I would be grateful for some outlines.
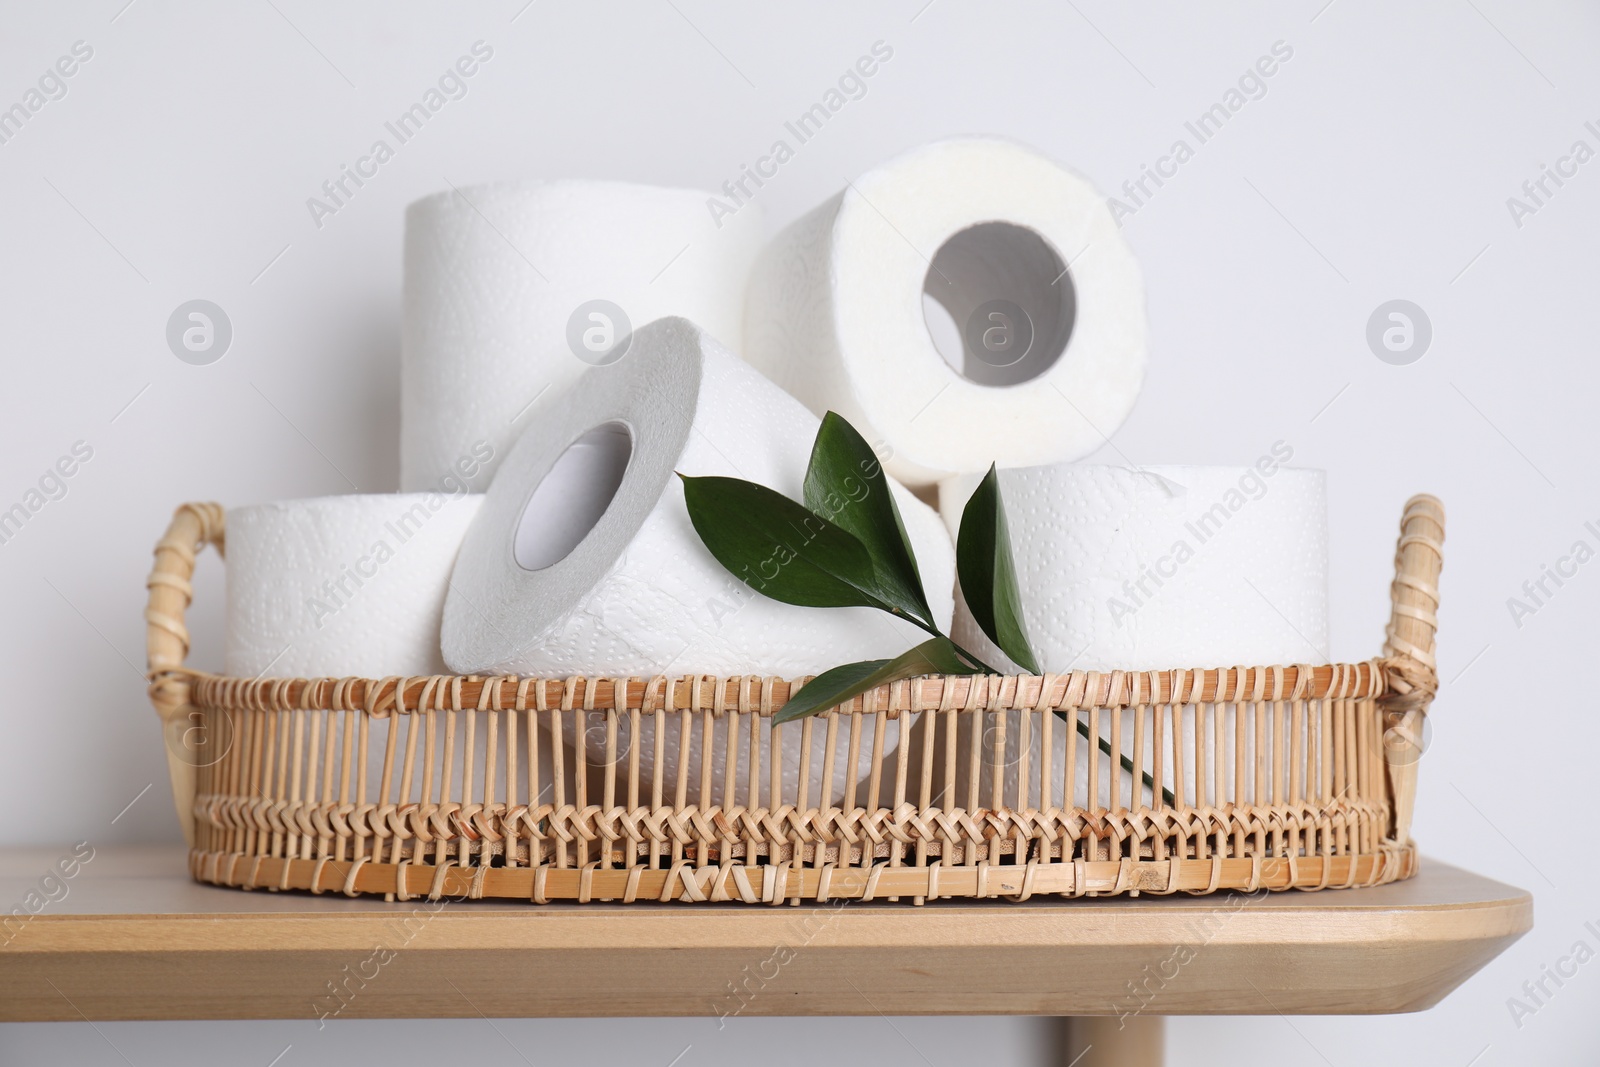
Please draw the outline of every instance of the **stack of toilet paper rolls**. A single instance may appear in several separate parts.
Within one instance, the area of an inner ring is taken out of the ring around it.
[[[837,410],[873,443],[890,475],[939,501],[940,514],[893,484],[939,623],[993,664],[1010,666],[979,634],[955,596],[953,543],[962,505],[991,461],[1000,464],[1029,632],[1046,671],[1326,660],[1325,541],[1321,475],[1275,465],[1263,495],[1241,482],[1252,469],[1070,467],[1100,446],[1132,410],[1146,370],[1144,300],[1139,270],[1103,199],[1086,180],[1026,147],[976,137],[928,145],[866,172],[764,247],[756,208],[714,213],[710,193],[600,182],[517,183],[450,190],[412,204],[406,217],[402,350],[401,494],[283,502],[229,512],[228,673],[316,676],[499,672],[550,675],[813,674],[847,661],[898,655],[921,635],[868,609],[801,609],[763,598],[717,565],[692,529],[675,472],[743,477],[797,498],[820,415]],[[1175,521],[1208,531],[1173,571]],[[813,798],[840,790],[809,772]],[[786,781],[801,772],[786,742]],[[1226,513],[1195,510],[1217,498]]]
[[[440,621],[457,553],[489,482],[522,431],[568,404],[576,381],[594,366],[624,356],[633,320],[684,314],[738,344],[745,282],[762,240],[759,213],[752,208],[716,227],[705,210],[705,193],[610,182],[561,181],[511,183],[453,189],[413,203],[406,215],[401,367],[401,494],[322,498],[229,510],[227,673],[247,677],[427,675],[449,670],[440,652]]]

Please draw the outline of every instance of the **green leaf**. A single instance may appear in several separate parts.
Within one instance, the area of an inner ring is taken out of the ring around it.
[[[1130,775],[1134,773],[1134,766],[1129,756],[1115,753],[1106,737],[1099,737],[1098,742],[1098,749],[1109,757],[1118,758],[1122,766]],[[1087,740],[1090,738],[1090,731],[1087,723],[1077,720],[1076,716],[1058,710],[1053,713],[1064,723],[1076,726],[1077,732]],[[1155,784],[1150,772],[1143,772],[1141,776],[1144,785],[1154,791]],[[1175,806],[1176,802],[1171,790],[1163,788],[1162,795],[1168,806]]]
[[[1011,659],[1034,675],[1040,673],[1024,625],[1008,527],[995,468],[993,464],[964,509],[957,539],[957,565],[962,593],[972,615],[984,633]]]
[[[875,594],[875,571],[868,551],[855,537],[783,495],[758,484],[729,477],[681,477],[691,521],[704,544],[723,566],[757,591],[782,602],[802,606],[831,607],[851,606],[886,607]]]
[[[815,714],[850,700],[864,692],[891,682],[931,674],[983,674],[982,668],[968,661],[948,638],[936,637],[913,648],[893,660],[869,660],[838,666],[818,675],[791,696],[774,717],[774,723],[784,723]]]
[[[872,559],[882,600],[933,628],[934,623],[914,554],[888,480],[873,449],[846,419],[831,411],[824,416],[813,447],[804,484],[804,503],[809,509],[855,536],[866,548]]]

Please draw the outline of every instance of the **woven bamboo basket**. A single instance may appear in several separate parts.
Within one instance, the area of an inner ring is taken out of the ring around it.
[[[1369,886],[1412,876],[1418,865],[1410,834],[1423,717],[1437,688],[1433,657],[1444,510],[1434,497],[1416,496],[1404,508],[1384,655],[1369,662],[999,677],[926,677],[881,688],[825,714],[781,726],[771,720],[798,682],[759,677],[611,678],[437,677],[249,680],[188,669],[186,615],[197,551],[224,543],[223,510],[216,504],[184,504],[156,548],[147,609],[150,697],[164,725],[173,789],[195,880],[227,886],[417,898],[637,901],[937,900]],[[1090,759],[1080,772],[1074,752],[1105,740],[1132,762]],[[771,756],[799,747],[798,774]]]

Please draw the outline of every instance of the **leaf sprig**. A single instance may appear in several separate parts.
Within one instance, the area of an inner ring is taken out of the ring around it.
[[[843,417],[829,411],[817,433],[805,478],[803,505],[761,485],[729,477],[682,477],[690,518],[702,541],[723,566],[757,591],[787,604],[823,607],[863,606],[882,610],[925,630],[932,638],[893,660],[866,660],[826,670],[793,694],[776,716],[776,722],[790,721],[833,707],[881,684],[928,674],[993,674],[995,670],[940,631],[927,597],[909,536],[879,459],[865,439]],[[999,530],[1005,561],[990,563],[984,577],[974,570],[971,589],[987,589],[997,573],[1012,582],[1011,595],[998,598],[1008,607],[1006,639],[995,644],[1022,663],[1033,663],[1021,626],[1008,540]],[[1000,514],[997,492],[989,514]],[[991,530],[986,543],[994,544],[997,534]]]
[[[787,604],[816,607],[873,607],[911,623],[932,636],[894,659],[858,661],[826,670],[792,694],[773,719],[780,723],[816,714],[887,683],[931,674],[968,675],[1000,673],[939,630],[925,592],[915,554],[879,459],[867,441],[842,417],[831,411],[823,419],[811,452],[801,504],[761,485],[736,478],[680,476],[692,524],[710,552],[728,571],[762,594]],[[957,570],[962,594],[978,627],[1000,651],[1027,671],[1040,673],[1024,624],[1009,533],[996,470],[992,465],[964,508],[957,539]],[[1100,748],[1132,772],[1132,763],[1101,738]],[[1088,737],[1087,725],[1076,723],[1079,732]]]

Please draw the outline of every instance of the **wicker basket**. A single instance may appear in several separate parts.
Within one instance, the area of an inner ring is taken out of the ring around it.
[[[1364,886],[1410,877],[1418,867],[1410,832],[1422,718],[1436,689],[1433,653],[1444,511],[1433,497],[1416,496],[1403,512],[1385,656],[1367,663],[998,677],[933,677],[898,683],[798,724],[771,723],[795,683],[762,677],[654,679],[463,677],[244,680],[185,668],[190,581],[199,547],[223,544],[223,510],[215,504],[183,505],[156,549],[148,611],[150,697],[163,723],[175,796],[196,880],[224,885],[410,897],[596,901],[783,901],[1068,896]],[[1111,761],[1079,774],[1072,752],[1102,739],[1131,756],[1133,774]],[[667,761],[669,744],[679,753],[720,753],[726,766],[715,782],[710,758],[691,784],[687,759]],[[797,776],[765,754],[798,744],[802,759]],[[820,760],[826,796],[810,796],[806,770]],[[1065,738],[1067,759],[1053,761],[1053,739]],[[1140,787],[1146,774],[1164,787],[1152,796]],[[865,754],[869,774],[847,774]],[[651,770],[680,767],[671,782]]]

